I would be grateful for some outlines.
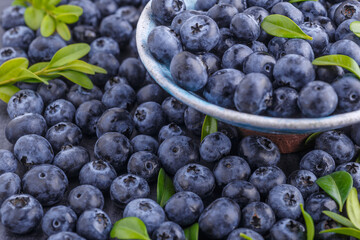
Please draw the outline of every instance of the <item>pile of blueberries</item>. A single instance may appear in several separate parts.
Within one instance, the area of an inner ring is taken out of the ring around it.
[[[355,161],[360,147],[360,124],[339,130],[322,133],[308,149],[294,154],[281,154],[278,147],[269,139],[261,136],[240,136],[235,127],[219,122],[217,131],[200,140],[204,115],[169,96],[155,83],[138,58],[135,40],[136,23],[146,1],[134,0],[65,0],[61,2],[80,6],[85,10],[78,23],[71,26],[72,40],[66,43],[57,35],[45,38],[27,28],[23,19],[24,7],[12,6],[3,10],[2,26],[6,31],[2,37],[4,48],[0,49],[0,63],[18,56],[27,57],[31,63],[49,61],[55,52],[66,45],[75,42],[85,42],[92,45],[87,61],[105,68],[109,74],[93,75],[94,89],[86,90],[63,79],[51,80],[49,85],[21,83],[17,86],[22,89],[9,100],[7,110],[10,120],[5,130],[6,139],[15,146],[12,151],[0,150],[0,210],[1,224],[11,233],[27,235],[37,231],[43,231],[41,239],[58,240],[108,240],[114,222],[124,217],[137,217],[143,221],[151,238],[155,240],[186,240],[183,229],[197,222],[200,228],[200,239],[217,239],[238,240],[241,232],[255,240],[269,239],[273,240],[306,239],[306,231],[300,208],[301,203],[316,223],[316,239],[351,239],[334,233],[318,234],[322,230],[341,226],[321,212],[325,210],[339,212],[336,202],[319,188],[315,182],[318,178],[340,170],[349,172],[353,178],[355,187],[360,191],[360,164]],[[352,75],[345,75],[340,67],[314,68],[309,61],[327,52],[346,54],[360,60],[359,40],[349,30],[349,23],[355,19],[360,20],[360,3],[354,0],[340,1],[309,1],[298,4],[269,0],[197,0],[197,11],[187,11],[182,0],[153,0],[152,7],[160,24],[172,25],[172,30],[166,26],[157,27],[149,37],[149,45],[155,57],[170,66],[173,76],[183,87],[201,84],[204,91],[204,96],[210,101],[237,107],[248,106],[255,114],[260,108],[275,116],[294,116],[298,114],[297,102],[304,93],[308,101],[316,100],[316,104],[310,104],[308,111],[318,113],[318,106],[322,106],[319,96],[332,97],[336,90],[337,112],[352,111],[360,107],[360,82]],[[259,22],[270,13],[281,13],[295,20],[314,40],[309,42],[297,39],[272,38],[259,29]],[[163,208],[156,202],[154,196],[156,181],[161,167],[171,177],[176,191]],[[122,214],[111,220],[108,212],[104,212],[104,203],[111,201]],[[90,151],[82,146],[89,139],[95,140]],[[188,78],[188,74],[197,69],[202,70]],[[253,24],[246,31],[242,24]],[[332,102],[326,98],[325,109]],[[283,86],[274,90],[271,102],[272,87]],[[246,95],[246,103],[238,99]],[[206,76],[205,84],[198,80]],[[194,53],[183,51],[183,46]],[[182,41],[178,40],[177,33],[181,35]],[[188,32],[187,25],[194,29]]]
[[[188,10],[184,0],[173,0],[169,1],[152,1],[151,9],[158,26],[154,28],[148,39],[149,50],[156,60],[169,67],[173,79],[180,87],[197,93],[209,102],[222,107],[252,114],[291,118],[316,118],[353,111],[360,109],[360,82],[353,74],[347,74],[341,67],[313,67],[312,62],[316,57],[339,54],[351,57],[360,65],[360,39],[348,28],[352,22],[360,20],[360,3],[356,0],[328,0],[310,1],[292,4],[286,1],[274,0],[197,0],[195,6],[195,10]],[[261,27],[262,22],[269,14],[281,14],[293,20],[313,40],[289,39],[269,36]]]

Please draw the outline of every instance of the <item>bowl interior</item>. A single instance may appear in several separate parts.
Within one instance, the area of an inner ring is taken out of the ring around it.
[[[343,127],[360,122],[360,110],[348,113],[334,115],[322,118],[278,118],[241,113],[237,111],[224,108],[210,103],[193,93],[185,90],[175,84],[172,79],[168,66],[163,65],[153,58],[147,46],[147,40],[149,33],[157,26],[152,16],[151,9],[151,0],[144,9],[138,22],[136,40],[140,58],[146,68],[150,74],[159,85],[170,94],[187,105],[203,113],[214,117],[219,120],[230,124],[236,126],[250,130],[261,132],[281,134],[299,134],[319,132]],[[186,5],[188,10],[194,9],[196,0],[185,0]]]

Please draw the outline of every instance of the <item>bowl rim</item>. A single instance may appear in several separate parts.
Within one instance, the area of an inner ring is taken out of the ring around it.
[[[153,78],[164,90],[177,99],[187,105],[205,114],[232,125],[251,130],[260,132],[284,134],[300,134],[318,132],[340,128],[360,122],[360,110],[319,118],[280,118],[250,114],[224,108],[208,102],[191,92],[184,90],[173,82],[171,75],[167,67],[158,62],[151,54],[147,46],[147,39],[150,32],[156,25],[151,12],[151,0],[144,8],[137,25],[136,38],[137,47],[139,56],[146,69]],[[185,0],[188,9],[194,9],[194,0]]]

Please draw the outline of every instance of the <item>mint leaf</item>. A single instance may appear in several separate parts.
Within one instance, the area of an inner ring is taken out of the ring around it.
[[[198,240],[199,230],[199,224],[197,223],[195,223],[189,227],[185,229],[184,230],[186,240]]]
[[[4,78],[5,74],[9,73],[12,70],[20,68],[27,68],[29,63],[28,59],[24,58],[13,58],[15,59],[11,59],[3,63],[0,67],[0,81],[5,79]]]
[[[360,21],[355,21],[351,23],[350,26],[350,30],[358,37],[360,37]]]
[[[175,189],[173,185],[172,179],[165,173],[164,169],[160,169],[158,176],[157,187],[157,203],[162,207],[164,207],[166,203],[171,197],[171,196],[175,194]]]
[[[79,59],[83,57],[90,51],[90,47],[88,44],[82,43],[79,43],[70,45],[67,46],[62,48],[56,52],[50,62],[48,67],[50,68],[54,68],[59,67]]]
[[[20,89],[12,85],[4,85],[0,86],[0,99],[5,102],[8,103],[8,102],[13,95],[20,90]]]
[[[303,217],[305,221],[307,236],[307,240],[313,240],[315,235],[315,230],[314,223],[312,218],[304,209],[303,204],[300,204],[300,206],[302,213]]]
[[[357,228],[360,229],[360,206],[359,202],[356,188],[352,188],[349,194],[346,205],[346,208],[348,216],[353,225]]]
[[[298,38],[308,40],[312,40],[312,37],[305,34],[299,26],[293,21],[289,18],[285,16],[278,14],[274,14],[268,16],[264,18],[263,22],[261,24],[262,29],[267,33],[273,36],[287,38]]]
[[[325,230],[320,232],[320,234],[325,233],[335,233],[343,235],[355,237],[356,239],[360,239],[360,230],[359,230],[352,228],[335,228],[333,229]]]
[[[61,21],[65,23],[70,24],[77,22],[79,19],[79,17],[77,15],[69,13],[65,14],[61,14],[56,16],[56,20]]]
[[[217,120],[214,118],[210,116],[206,115],[202,126],[201,141],[207,136],[213,133],[217,132],[218,127],[217,126]]]
[[[62,5],[58,7],[57,7],[52,11],[55,15],[66,14],[73,14],[79,17],[80,16],[83,14],[83,9],[80,7],[72,5]]]
[[[66,71],[58,72],[58,74],[64,77],[82,87],[87,89],[91,89],[93,88],[93,84],[86,74],[84,74],[79,72],[68,70]]]
[[[65,23],[57,21],[56,26],[56,30],[57,32],[65,41],[69,41],[71,38],[71,33],[68,27]]]
[[[26,0],[15,0],[12,2],[12,6],[20,6],[27,7],[28,6]]]
[[[326,176],[319,178],[316,182],[319,186],[321,188],[329,195],[338,203],[340,212],[342,212],[343,206],[346,200],[353,185],[353,180],[350,174],[344,171],[338,171]]]
[[[317,132],[312,134],[306,139],[305,144],[305,146],[308,146],[314,143],[316,139],[322,132]]]
[[[47,62],[40,62],[35,64],[31,66],[30,66],[29,70],[33,72],[37,72],[42,70],[47,67],[49,63]]]
[[[356,228],[355,227],[351,222],[350,220],[339,214],[329,211],[323,211],[323,213],[335,221],[344,226],[352,228]]]
[[[359,66],[355,60],[348,56],[344,55],[327,55],[315,59],[312,63],[313,65],[320,66],[339,66],[346,69],[354,74],[360,79],[360,70]]]
[[[55,21],[51,16],[47,14],[43,19],[41,23],[40,31],[41,31],[42,36],[47,37],[51,36],[54,33],[55,29]]]
[[[112,238],[121,239],[130,239],[147,240],[151,240],[147,232],[146,226],[145,225],[139,218],[133,217],[128,217],[120,220],[115,223],[110,233],[110,237]]]
[[[27,26],[33,30],[37,30],[41,25],[45,13],[43,10],[35,8],[33,6],[29,6],[31,7],[26,8],[24,15],[24,19]]]

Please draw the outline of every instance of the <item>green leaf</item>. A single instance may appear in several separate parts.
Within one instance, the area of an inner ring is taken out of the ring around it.
[[[77,22],[79,19],[79,17],[77,15],[73,14],[60,14],[60,15],[55,16],[56,20],[61,21],[65,23],[70,24]]]
[[[8,102],[13,95],[20,90],[20,89],[12,85],[4,85],[0,86],[0,99],[5,102],[8,103]]]
[[[335,228],[326,230],[320,232],[320,234],[325,233],[335,233],[343,235],[355,237],[356,239],[360,239],[360,230],[359,230],[352,228]]]
[[[350,220],[339,214],[329,211],[323,211],[323,213],[335,221],[344,226],[352,228],[356,228],[355,227],[351,222]]]
[[[306,139],[305,144],[305,146],[308,146],[314,143],[316,139],[322,132],[317,132],[312,134]]]
[[[55,29],[55,21],[51,16],[47,14],[43,19],[41,24],[41,28],[40,28],[42,36],[47,37],[51,36],[54,33]]]
[[[79,72],[68,70],[66,71],[58,72],[58,74],[81,86],[82,87],[87,89],[91,89],[93,88],[93,84],[86,74],[84,74]]]
[[[56,30],[58,33],[64,40],[69,41],[71,38],[71,33],[68,27],[65,23],[57,21],[56,28]]]
[[[29,6],[31,7],[26,8],[24,15],[24,19],[27,26],[33,30],[36,30],[40,28],[42,22],[43,16],[44,18],[45,13],[43,10],[34,8],[35,7]]]
[[[208,115],[206,115],[203,123],[201,137],[201,141],[208,135],[214,133],[218,131],[217,120],[214,118]]]
[[[290,0],[289,3],[294,3],[308,1],[319,1],[317,0]]]
[[[88,44],[82,43],[78,43],[76,44],[72,44],[62,48],[55,53],[49,64],[49,68],[52,67],[52,68],[59,67],[79,59],[83,57],[90,51],[90,47]]]
[[[17,81],[29,80],[30,79],[35,79],[46,84],[47,84],[49,83],[45,80],[41,78],[29,70],[27,69],[22,69],[21,73],[17,76]]]
[[[145,225],[139,218],[133,217],[128,217],[120,220],[115,223],[110,233],[110,237],[112,238],[121,239],[130,239],[147,240],[151,240],[147,232],[146,226]]]
[[[189,227],[184,229],[185,237],[186,240],[198,240],[199,230],[199,224],[197,223],[195,223]]]
[[[43,0],[32,0],[32,5],[36,8],[41,9],[43,5]]]
[[[315,230],[314,223],[312,218],[304,209],[303,204],[300,204],[300,206],[302,213],[303,217],[305,221],[307,236],[307,240],[313,240],[315,235]]]
[[[29,70],[33,72],[37,72],[42,70],[48,66],[49,64],[49,62],[40,62],[35,64],[31,66],[30,66]]]
[[[339,211],[342,212],[343,206],[346,200],[353,185],[353,180],[350,174],[344,171],[338,171],[326,176],[319,178],[316,182],[319,186],[338,203],[339,207]]]
[[[72,70],[94,75],[96,73],[102,73],[106,74],[107,73],[105,69],[101,68],[83,61],[81,60],[76,60],[66,65],[65,64],[64,69]]]
[[[358,37],[360,37],[360,21],[355,21],[351,23],[350,26],[350,30]]]
[[[305,34],[297,24],[289,18],[285,16],[278,14],[273,14],[273,15],[266,16],[261,24],[261,26],[264,31],[273,36],[279,37],[290,38],[299,38],[307,40],[312,40],[312,37]]]
[[[240,233],[240,237],[246,240],[254,240],[252,238],[244,234],[245,233]]]
[[[73,14],[79,17],[80,16],[82,15],[83,11],[83,9],[81,7],[72,5],[62,5],[58,7],[57,7],[52,11],[55,15],[66,14]]]
[[[11,71],[15,69],[22,68],[28,68],[29,60],[25,58],[13,58],[15,59],[11,59],[3,63],[0,67],[0,82],[3,77]]]
[[[347,200],[346,207],[347,213],[350,220],[355,226],[356,228],[360,229],[360,206],[359,202],[356,188],[352,188],[349,195]]]
[[[171,197],[171,196],[175,194],[175,189],[173,185],[172,179],[165,173],[164,169],[160,169],[158,176],[157,187],[157,203],[162,207],[164,207],[166,203]]]
[[[12,6],[19,6],[28,7],[26,0],[15,0],[12,2]]]
[[[346,69],[354,74],[360,79],[360,70],[359,66],[355,60],[348,56],[344,55],[327,55],[315,59],[312,63],[313,65],[322,66],[339,66]]]
[[[48,5],[53,5],[54,6],[58,5],[61,1],[62,0],[48,0]]]

